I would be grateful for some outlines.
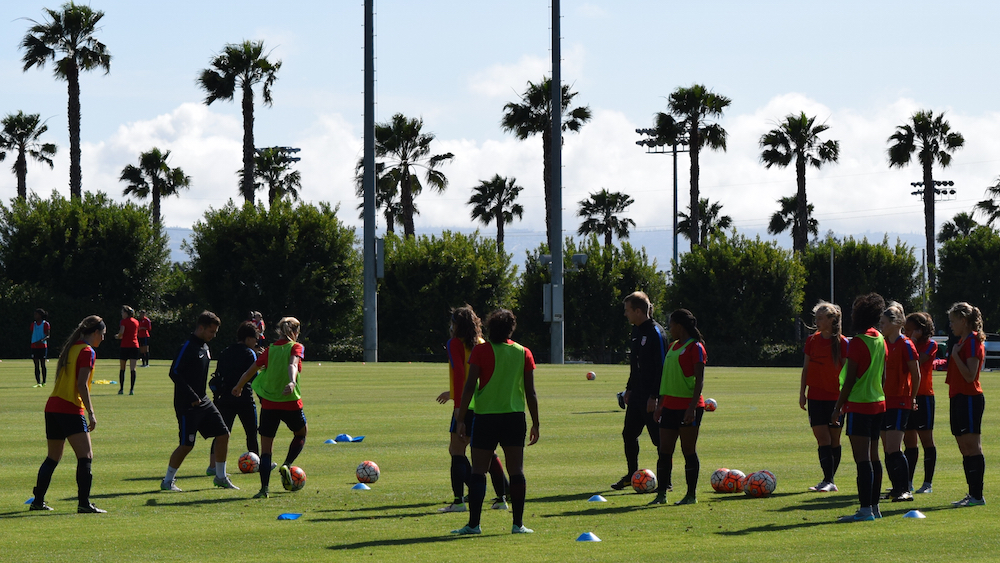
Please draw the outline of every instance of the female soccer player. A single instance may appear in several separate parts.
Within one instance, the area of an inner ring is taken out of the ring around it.
[[[903,438],[910,414],[914,407],[920,381],[917,350],[911,341],[901,333],[905,322],[904,310],[899,303],[893,301],[888,304],[881,317],[880,322],[881,331],[886,342],[887,354],[885,362],[885,374],[883,386],[885,395],[886,411],[883,420],[881,435],[885,457],[885,470],[893,486],[884,497],[894,502],[913,501],[909,485],[909,469],[907,460],[902,451]]]
[[[134,388],[136,377],[136,366],[139,355],[139,346],[138,335],[139,321],[135,318],[135,310],[127,305],[123,305],[121,312],[120,328],[115,338],[120,340],[120,374],[119,378],[120,386],[119,395],[124,394],[124,385],[125,369],[127,361],[131,361],[130,367],[131,383],[129,395],[134,395]]]
[[[904,436],[905,454],[909,469],[909,480],[912,486],[916,465],[919,456],[918,439],[924,450],[924,483],[914,492],[918,494],[931,493],[933,477],[936,465],[936,448],[933,437],[935,406],[935,400],[932,382],[933,364],[938,352],[938,345],[931,337],[934,333],[934,324],[930,315],[924,312],[908,314],[904,327],[904,334],[913,341],[919,354],[920,382],[918,390],[916,409],[911,413]]]
[[[951,503],[956,507],[963,507],[984,505],[983,486],[985,463],[981,442],[981,425],[985,403],[979,377],[985,354],[982,316],[979,309],[965,302],[952,304],[948,312],[952,331],[959,339],[949,358],[946,382],[949,386],[951,427],[963,459],[963,465],[969,492],[963,499]]]
[[[697,441],[705,404],[702,395],[707,354],[702,335],[697,327],[697,320],[691,312],[685,309],[677,309],[670,314],[667,328],[674,342],[669,346],[664,362],[658,404],[653,418],[659,420],[660,438],[658,452],[657,473],[669,476],[672,472],[672,456],[679,436],[684,457],[687,494],[675,505],[696,504],[696,491],[700,463],[696,450]],[[649,504],[653,505],[666,504],[667,479],[659,479],[656,497]]]
[[[259,352],[262,352],[266,346],[265,324],[261,313],[257,311],[251,311],[251,321],[255,327],[257,332],[257,348]]]
[[[451,337],[447,344],[449,362],[450,390],[439,395],[436,400],[441,404],[446,404],[449,399],[453,400],[454,407],[451,418],[449,452],[451,456],[451,480],[454,497],[453,502],[438,511],[443,512],[465,512],[466,508],[463,499],[464,488],[468,484],[471,473],[471,465],[465,454],[469,441],[468,437],[461,436],[456,432],[457,424],[456,416],[461,405],[461,395],[465,385],[468,360],[474,346],[485,342],[482,336],[480,319],[469,304],[451,311],[450,333]],[[491,505],[492,509],[507,509],[506,497],[509,486],[499,458],[494,451],[489,470],[496,496]],[[464,421],[466,428],[471,428],[475,406],[473,400],[470,404]]]
[[[140,358],[142,359],[141,367],[149,367],[149,340],[151,332],[151,321],[147,316],[145,311],[139,311],[139,320],[138,337]]]
[[[884,299],[876,292],[855,298],[852,309],[852,322],[858,333],[850,342],[846,364],[842,374],[841,391],[831,417],[831,423],[837,423],[842,412],[846,413],[846,432],[850,440],[858,472],[857,483],[860,508],[856,514],[840,518],[840,522],[869,521],[881,517],[878,502],[882,479],[882,470],[878,445],[885,407],[885,398],[882,387],[885,359],[887,351],[884,338],[875,328],[885,307]]]
[[[236,418],[239,417],[246,435],[247,451],[259,454],[259,445],[257,437],[257,409],[249,384],[244,385],[244,392],[238,399],[229,392],[244,373],[258,359],[254,349],[257,343],[257,334],[254,325],[247,320],[239,325],[236,336],[236,341],[229,345],[221,354],[218,360],[215,374],[210,384],[213,394],[213,401],[231,432]],[[210,456],[210,462],[206,471],[206,475],[216,475],[215,441],[213,440]]]
[[[279,320],[276,330],[279,339],[271,344],[244,373],[231,392],[236,398],[242,395],[244,387],[259,370],[264,369],[253,381],[252,388],[257,394],[261,402],[259,433],[261,437],[260,473],[261,489],[253,498],[268,498],[273,444],[279,425],[283,422],[294,434],[285,460],[279,469],[283,487],[287,490],[292,490],[291,474],[289,468],[303,449],[307,433],[307,422],[303,411],[299,381],[305,349],[297,340],[300,330],[300,323],[295,317],[284,317]]]
[[[848,341],[842,334],[842,311],[838,305],[821,300],[813,309],[817,331],[807,339],[804,350],[805,356],[801,377],[799,403],[800,409],[807,410],[809,422],[818,445],[818,457],[824,479],[808,490],[819,492],[838,492],[834,478],[840,463],[842,450],[840,442],[841,427],[831,422],[831,415],[840,391],[839,375],[847,355]]]
[[[94,349],[100,345],[104,338],[106,327],[100,316],[92,315],[83,319],[64,344],[59,357],[54,388],[45,408],[45,419],[48,453],[39,470],[30,510],[53,510],[44,501],[54,471],[62,456],[65,442],[69,442],[77,457],[78,513],[106,513],[89,502],[89,497],[93,478],[91,470],[93,454],[89,432],[96,428],[97,423],[90,395],[90,386],[94,369],[96,355]]]
[[[31,355],[34,365],[34,373],[36,381],[35,387],[42,387],[46,384],[47,374],[46,357],[47,359],[47,341],[49,337],[51,328],[47,320],[47,312],[41,308],[37,308],[34,312],[34,320],[31,326]]]
[[[469,487],[470,514],[468,525],[451,533],[461,535],[480,534],[480,518],[486,491],[486,474],[498,444],[503,448],[510,478],[510,496],[512,507],[512,534],[533,533],[523,525],[523,514],[526,494],[526,483],[523,471],[523,454],[526,433],[529,437],[529,446],[535,444],[539,438],[539,419],[533,379],[535,364],[530,350],[510,340],[516,326],[516,318],[510,310],[498,309],[490,314],[486,322],[490,342],[477,345],[469,358],[469,372],[463,392],[461,407],[456,418],[458,435],[465,436],[471,434],[472,470]],[[464,417],[474,397],[477,410],[471,430],[465,427]],[[526,428],[525,407],[529,411],[532,421],[530,431]]]

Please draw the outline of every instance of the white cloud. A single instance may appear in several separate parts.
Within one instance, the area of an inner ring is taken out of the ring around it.
[[[551,76],[551,58],[531,55],[525,55],[515,63],[508,64],[498,63],[470,76],[467,83],[470,92],[491,98],[510,98],[512,94],[517,95],[522,93],[528,81],[537,82],[543,76]],[[562,51],[563,62],[561,70],[564,81],[571,83],[582,75],[586,52],[582,44],[577,43]]]

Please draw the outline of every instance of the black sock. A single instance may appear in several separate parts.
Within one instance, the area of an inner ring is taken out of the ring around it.
[[[885,464],[886,470],[892,486],[890,494],[895,497],[901,495],[903,492],[908,490],[908,476],[909,474],[906,457],[902,452],[894,452],[886,456]]]
[[[76,478],[78,487],[78,505],[82,507],[89,507],[90,503],[89,498],[93,479],[92,472],[92,458],[78,458],[78,462],[76,474]]]
[[[270,476],[272,471],[271,467],[272,463],[272,454],[270,453],[260,455],[260,462],[259,471],[262,490],[269,487]]]
[[[638,458],[640,449],[638,439],[624,441],[624,452],[627,464],[627,474],[631,477],[638,469]]]
[[[834,462],[832,450],[832,446],[827,445],[818,447],[818,458],[823,474],[823,479],[825,482],[832,483],[834,470],[833,468]]]
[[[288,453],[284,462],[284,465],[291,466],[303,449],[306,438],[306,436],[294,436],[289,446]]]
[[[689,455],[685,455],[685,473],[687,488],[687,492],[686,496],[691,497],[695,497],[700,467],[700,462],[697,453]]]
[[[130,380],[131,385],[130,386],[130,391],[133,391],[134,389],[136,378],[136,371],[131,369],[130,374]]]
[[[473,528],[479,526],[483,503],[486,491],[486,478],[485,474],[474,474],[470,475],[469,494],[469,519],[468,526]]]
[[[857,469],[857,482],[858,496],[861,507],[863,508],[872,506],[873,476],[873,464],[869,461],[856,461]]]
[[[936,447],[924,447],[924,469],[925,473],[924,482],[929,484],[932,483],[935,470],[937,454],[936,453]]]
[[[36,384],[41,384],[42,382],[41,380],[40,361],[35,359],[34,364],[34,372],[36,380]]]
[[[510,490],[511,504],[513,515],[513,526],[523,526],[523,516],[526,494],[526,481],[524,475],[510,475]]]
[[[660,455],[657,461],[657,473],[660,476],[657,481],[657,495],[665,495],[670,485],[670,477],[672,470],[672,459],[661,454]]]
[[[468,478],[467,467],[469,463],[465,455],[453,455],[451,462],[451,481],[455,503],[462,503],[463,495]]]
[[[914,478],[915,470],[919,456],[919,448],[915,447],[907,447],[904,451],[904,456],[905,456],[908,468],[908,478],[910,483],[912,483]]]
[[[883,467],[880,460],[871,461],[873,478],[872,480],[871,499],[871,506],[874,507],[879,504],[879,499],[883,481]]]
[[[123,390],[124,386],[125,370],[121,368],[119,378],[120,389]]]
[[[504,473],[502,464],[500,458],[494,453],[489,469],[490,478],[497,497],[503,497],[507,495],[510,487],[510,484]]]
[[[45,360],[41,360],[41,374],[42,382],[43,386],[46,382],[47,378],[47,367],[45,363]]]
[[[985,466],[985,459],[983,454],[971,456],[963,456],[963,465],[968,485],[969,495],[976,499],[983,499],[983,486]]]
[[[36,486],[34,490],[34,504],[40,505],[44,502],[44,498],[50,485],[51,479],[58,462],[46,456],[40,467],[38,472]]]
[[[833,455],[833,472],[832,477],[835,477],[837,471],[841,462],[842,450],[842,446],[831,446],[831,450]]]

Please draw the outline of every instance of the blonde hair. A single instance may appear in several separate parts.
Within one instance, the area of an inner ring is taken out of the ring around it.
[[[896,326],[903,326],[905,322],[906,316],[902,305],[894,301],[890,301],[883,312],[882,315],[889,319],[892,324]]]
[[[842,311],[839,305],[821,300],[812,309],[815,322],[815,317],[821,314],[832,318],[831,329],[831,353],[835,363],[839,364],[842,360],[841,353],[842,317]],[[814,331],[817,327],[809,327]]]
[[[275,330],[279,337],[294,341],[300,330],[300,321],[294,317],[283,317],[278,322]]]
[[[970,324],[972,331],[976,333],[979,343],[985,342],[985,334],[983,330],[983,324],[982,315],[980,309],[965,302],[959,302],[953,304],[948,311],[949,316],[953,315],[965,320]]]
[[[99,330],[106,330],[106,326],[101,317],[96,315],[90,315],[82,320],[65,342],[61,350],[58,360],[56,370],[56,381],[58,379],[63,367],[67,364],[70,348],[85,335],[89,335]]]

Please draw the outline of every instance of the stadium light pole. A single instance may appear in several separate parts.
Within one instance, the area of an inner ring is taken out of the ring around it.
[[[363,357],[366,362],[377,362],[378,355],[376,258],[375,253],[375,141],[374,136],[375,124],[374,73],[374,0],[365,0],[364,7],[365,11],[364,22],[365,39],[364,52],[364,125],[363,188],[364,194],[363,211]]]
[[[648,137],[635,142],[636,144],[647,148],[647,154],[672,154],[673,160],[673,219],[672,223],[673,241],[673,264],[678,263],[678,230],[677,226],[678,220],[678,168],[677,157],[678,153],[689,152],[687,148],[679,149],[678,145],[687,146],[689,142],[686,137],[679,136],[670,143],[671,149],[669,153],[664,149],[668,141],[659,136],[655,127],[646,129],[636,129],[636,133]]]
[[[933,207],[937,201],[946,201],[954,199],[957,193],[953,187],[955,181],[934,180],[934,186],[925,186],[924,181],[910,182],[911,187],[920,188],[910,193],[912,195],[919,196],[925,203],[925,214],[927,207],[926,201],[930,202],[930,209],[933,213]],[[932,249],[924,248],[922,255],[922,261],[921,265],[923,306],[924,310],[928,310],[927,287],[929,280],[929,268],[936,267],[936,261],[932,264],[928,264]],[[928,240],[933,244],[934,236]],[[933,189],[933,193],[929,192]]]
[[[551,347],[550,363],[555,364],[564,364],[564,298],[562,239],[561,155],[562,146],[561,127],[562,98],[561,93],[560,4],[559,0],[552,0],[552,47],[551,51],[552,57],[551,103],[550,107],[552,132],[549,168],[551,172],[549,245],[551,256],[551,292],[552,320],[550,325]]]

